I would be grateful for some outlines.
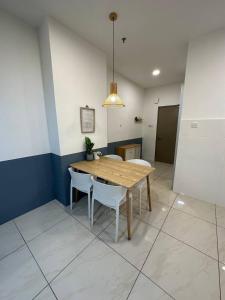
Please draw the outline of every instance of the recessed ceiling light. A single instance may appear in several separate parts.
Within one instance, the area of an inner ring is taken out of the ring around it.
[[[158,69],[154,69],[152,72],[153,77],[154,76],[158,76],[160,74],[160,70]]]

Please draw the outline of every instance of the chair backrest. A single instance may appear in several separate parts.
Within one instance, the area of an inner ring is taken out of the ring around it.
[[[110,185],[99,182],[94,179],[93,180],[93,198],[97,200],[101,203],[109,207],[116,207],[126,195],[127,189],[123,187],[119,186]]]
[[[121,156],[113,154],[109,154],[111,155],[107,155],[103,156],[106,157],[117,160],[121,160],[122,161],[123,160]]]
[[[74,171],[72,168],[69,168],[69,171],[71,176],[71,180],[72,186],[76,188],[81,191],[86,192],[88,192],[92,186],[93,182],[92,183],[92,178],[90,174],[79,173]]]
[[[147,161],[140,159],[129,159],[131,160],[127,160],[127,162],[133,163],[145,166],[151,167],[151,164]]]

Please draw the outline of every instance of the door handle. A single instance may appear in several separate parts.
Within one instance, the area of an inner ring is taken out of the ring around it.
[[[157,137],[157,141],[161,141],[162,139],[163,138]]]

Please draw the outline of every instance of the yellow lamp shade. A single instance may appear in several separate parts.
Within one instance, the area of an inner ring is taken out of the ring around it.
[[[119,107],[117,108],[123,107],[125,106],[122,99],[121,99],[117,93],[117,84],[114,82],[112,82],[110,86],[110,95],[107,97],[102,105],[104,107],[108,108],[112,108]]]

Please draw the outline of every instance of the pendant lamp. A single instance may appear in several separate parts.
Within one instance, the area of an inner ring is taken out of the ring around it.
[[[117,92],[117,84],[114,80],[114,59],[115,57],[114,52],[115,54],[114,45],[114,23],[117,19],[118,17],[117,13],[113,12],[109,14],[109,18],[113,25],[113,80],[110,85],[110,93],[108,97],[107,97],[102,105],[103,107],[108,108],[113,108],[117,107],[120,108],[125,106],[122,100],[119,96]]]

